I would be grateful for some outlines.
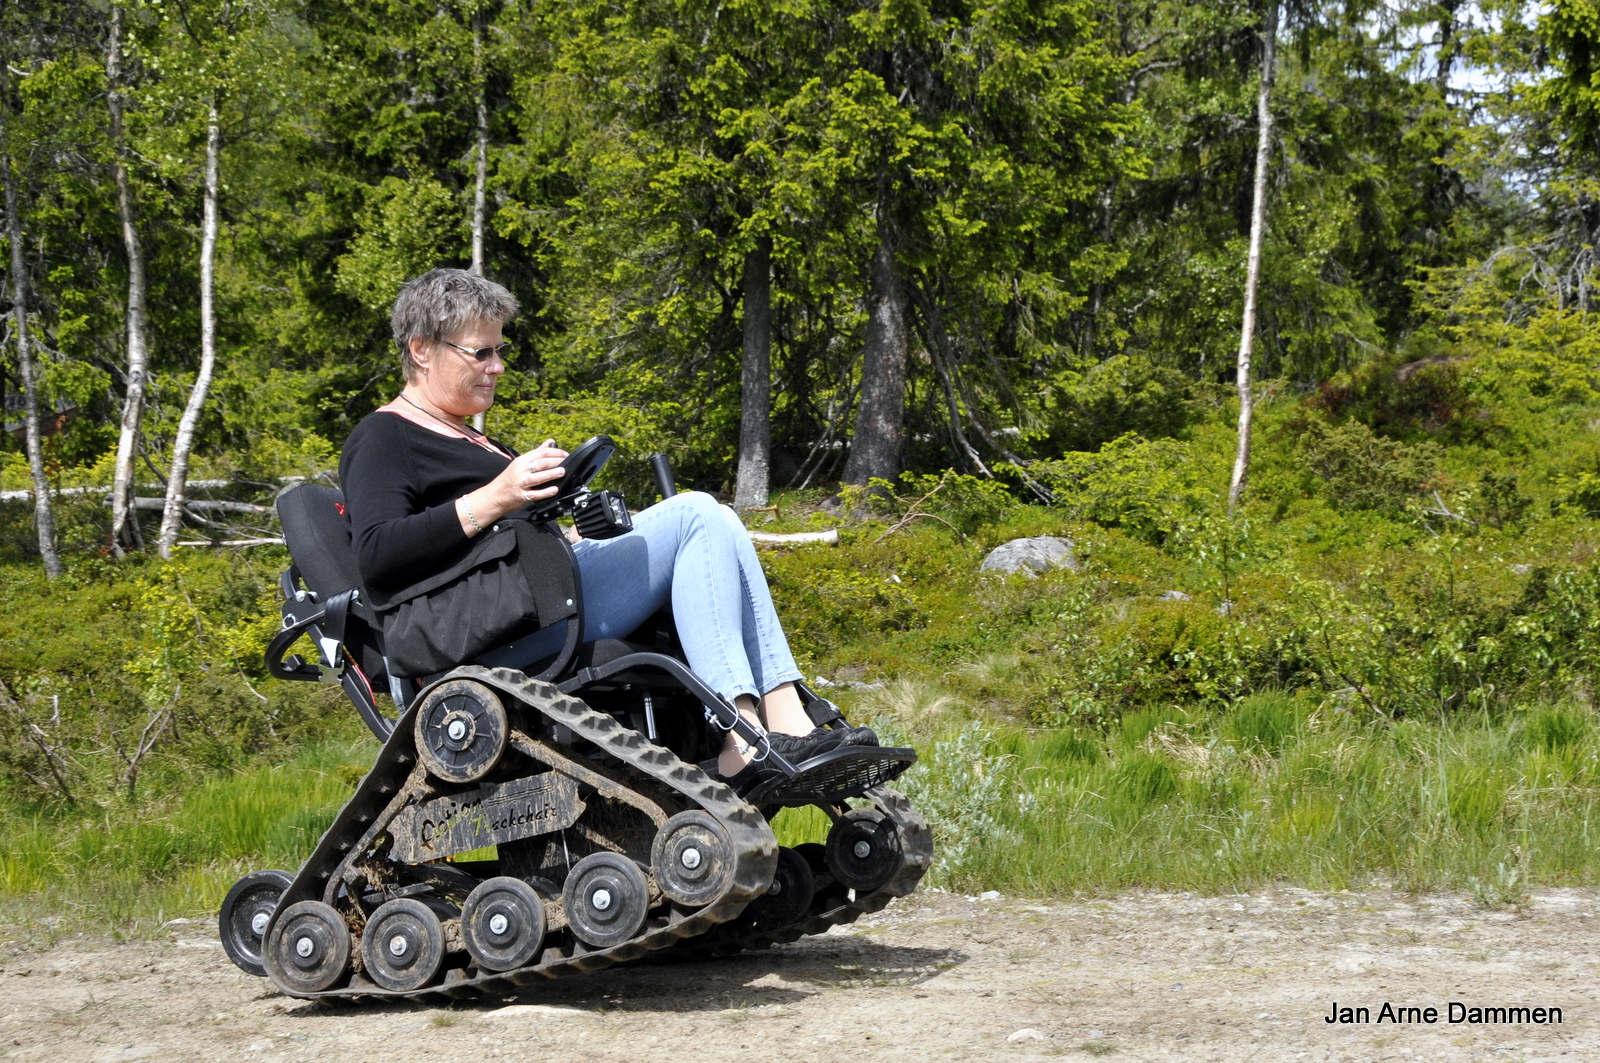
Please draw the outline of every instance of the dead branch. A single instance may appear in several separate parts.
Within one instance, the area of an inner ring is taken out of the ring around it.
[[[9,692],[2,681],[0,684],[0,703],[17,717],[27,738],[36,745],[44,756],[46,765],[63,797],[72,804],[77,802],[66,781],[65,776],[70,769],[61,753],[50,744],[49,735],[28,719],[25,711]],[[38,785],[44,781],[31,773],[24,772]]]
[[[944,524],[957,534],[964,541],[968,538],[946,519],[933,514],[920,511],[920,507],[947,484],[950,473],[947,471],[934,488],[912,504],[904,516],[873,541],[872,545],[876,545],[892,534],[907,526],[914,520],[920,518],[934,519]]]
[[[117,751],[128,765],[124,773],[124,779],[130,799],[134,792],[139,771],[139,763],[153,748],[160,736],[162,727],[166,722],[181,692],[181,684],[177,684],[169,701],[148,720],[139,737],[131,757],[122,747],[120,742],[116,742]]]

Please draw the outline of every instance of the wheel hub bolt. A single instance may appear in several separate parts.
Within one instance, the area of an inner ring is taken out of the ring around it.
[[[489,919],[489,927],[491,932],[497,935],[504,934],[507,929],[509,924],[505,915],[497,913]]]
[[[700,851],[696,848],[691,847],[684,850],[680,857],[682,865],[687,869],[692,870],[696,869],[700,866],[702,857]]]
[[[774,879],[767,892],[770,895],[776,896],[782,893],[783,887],[781,881]]]
[[[447,733],[450,739],[456,741],[460,741],[466,736],[467,730],[465,722],[459,719],[455,719],[450,721],[447,727]]]
[[[252,918],[251,925],[252,932],[258,936],[262,935],[266,928],[270,918],[268,913],[263,912],[257,914]]]
[[[391,955],[397,958],[403,957],[408,950],[408,943],[405,937],[397,934],[390,938],[388,945]]]
[[[860,859],[866,859],[871,853],[872,849],[870,843],[865,840],[861,840],[855,843],[853,850],[856,857]]]
[[[598,911],[604,911],[608,910],[612,902],[612,897],[609,891],[605,889],[598,889],[591,895],[591,904]]]
[[[295,947],[297,954],[302,958],[309,958],[314,951],[315,945],[312,939],[308,936],[303,936],[297,940]]]

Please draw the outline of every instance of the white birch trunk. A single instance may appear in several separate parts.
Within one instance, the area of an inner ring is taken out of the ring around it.
[[[24,391],[26,448],[35,497],[35,517],[40,553],[47,576],[53,580],[63,572],[56,546],[51,494],[43,463],[37,382],[26,312],[26,278],[18,200],[10,156],[0,154],[0,167],[4,167],[4,178],[7,234],[10,250],[11,293],[14,316],[14,330],[19,352],[19,367]]]
[[[1262,31],[1263,47],[1258,104],[1258,143],[1255,168],[1252,213],[1247,262],[1247,271],[1237,368],[1237,385],[1240,401],[1237,451],[1229,492],[1229,510],[1236,508],[1247,483],[1250,456],[1253,409],[1252,362],[1255,338],[1260,267],[1266,220],[1267,176],[1270,165],[1273,125],[1270,98],[1275,72],[1275,48],[1278,17],[1278,0],[1269,0]]]
[[[474,209],[471,226],[471,272],[479,276],[483,275],[484,242],[488,137],[488,124],[485,85],[482,56],[482,32],[480,19],[474,15],[473,39],[475,67],[477,136]],[[480,413],[473,417],[474,426],[480,433],[486,429],[486,414]]]
[[[132,519],[133,477],[148,369],[145,263],[137,227],[124,141],[124,106],[121,77],[121,44],[124,16],[121,5],[113,2],[107,57],[108,96],[118,212],[129,267],[129,285],[127,301],[127,370],[112,493],[111,549],[118,557],[124,554],[124,539],[135,545],[141,543],[137,521]]]
[[[209,107],[204,178],[204,199],[200,267],[200,326],[201,356],[199,370],[177,430],[157,547],[163,559],[168,559],[179,534],[186,497],[187,476],[196,428],[205,403],[214,372],[216,359],[214,290],[215,286],[214,264],[219,225],[218,204],[220,133],[217,104],[214,96]]]

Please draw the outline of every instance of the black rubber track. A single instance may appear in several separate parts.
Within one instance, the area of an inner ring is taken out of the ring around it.
[[[420,693],[396,725],[377,760],[282,897],[262,938],[266,943],[276,930],[278,915],[300,900],[332,901],[339,887],[333,876],[352,849],[366,846],[411,799],[417,758],[411,721],[432,686],[454,679],[473,679],[502,691],[510,700],[508,707],[539,714],[605,751],[718,819],[729,834],[734,853],[734,872],[725,891],[704,907],[688,910],[670,906],[670,916],[653,915],[635,938],[602,950],[578,945],[558,953],[548,949],[536,964],[504,972],[448,971],[444,983],[409,992],[390,991],[364,983],[312,993],[293,992],[272,978],[279,991],[306,999],[357,1001],[401,999],[434,1002],[488,995],[503,996],[543,979],[596,970],[635,959],[706,932],[738,916],[748,903],[765,892],[777,867],[777,843],[769,824],[756,808],[735,796],[732,790],[605,714],[590,709],[581,701],[515,670],[465,666],[448,673]],[[903,873],[871,898],[886,894],[904,877]],[[886,895],[878,905],[862,910],[878,910],[891,899]]]
[[[925,819],[914,810],[904,795],[887,787],[876,787],[862,795],[895,824],[899,832],[902,860],[890,880],[877,890],[782,927],[760,930],[748,925],[748,920],[719,924],[697,938],[680,940],[673,951],[673,958],[720,957],[795,941],[805,936],[824,933],[832,926],[851,923],[862,916],[882,910],[894,899],[910,894],[931,866],[933,857],[932,834]]]

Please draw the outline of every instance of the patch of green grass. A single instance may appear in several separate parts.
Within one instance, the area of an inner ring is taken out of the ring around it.
[[[900,783],[933,824],[939,854],[929,883],[966,891],[993,889],[1025,895],[1107,890],[1133,885],[1175,889],[1228,890],[1281,881],[1330,890],[1382,883],[1405,889],[1464,889],[1499,903],[1536,883],[1600,884],[1600,741],[1588,731],[1557,754],[1522,737],[1541,712],[1497,717],[1473,714],[1438,723],[1409,722],[1395,728],[1338,714],[1303,717],[1278,704],[1246,727],[1232,717],[1150,727],[1136,747],[1121,732],[1098,738],[1069,732],[994,730],[977,720],[920,747],[922,760]]]
[[[290,761],[214,776],[185,791],[135,805],[58,808],[52,812],[0,813],[8,843],[0,855],[0,897],[10,917],[55,925],[91,925],[136,935],[155,933],[165,919],[211,917],[227,889],[244,872],[274,867],[296,870],[351,792],[347,764],[371,761],[377,744],[369,741],[309,745]]]

